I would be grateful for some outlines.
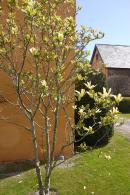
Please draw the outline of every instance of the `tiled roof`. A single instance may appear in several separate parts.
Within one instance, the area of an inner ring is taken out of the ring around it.
[[[101,44],[97,44],[96,47],[98,50],[102,59],[104,64],[108,67],[113,68],[130,68],[130,46],[122,45],[113,45]]]

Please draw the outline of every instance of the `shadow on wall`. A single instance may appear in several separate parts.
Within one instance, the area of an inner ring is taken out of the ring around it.
[[[116,75],[112,75],[114,76],[110,76],[108,79],[108,84],[109,88],[113,89],[112,90],[112,93],[116,95],[119,93],[123,94],[121,95],[125,97],[126,96],[130,96],[130,77],[126,76]]]

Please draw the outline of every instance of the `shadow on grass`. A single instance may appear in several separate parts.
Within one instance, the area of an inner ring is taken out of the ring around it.
[[[0,179],[5,179],[5,178],[14,176],[20,174],[22,172],[28,171],[29,170],[35,168],[34,163],[34,161],[26,160],[28,161],[20,161],[12,162],[4,163],[0,163]]]

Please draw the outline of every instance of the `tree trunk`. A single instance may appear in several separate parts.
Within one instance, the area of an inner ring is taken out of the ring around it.
[[[48,106],[45,111],[45,129],[44,127],[45,131],[46,139],[47,155],[47,159],[45,167],[45,173],[46,171],[45,176],[45,184],[44,189],[45,195],[50,195],[50,175],[51,171],[50,168],[51,170],[50,164],[51,166],[51,155],[50,140],[49,128],[48,121]]]
[[[44,195],[43,188],[43,184],[41,172],[40,163],[38,156],[38,150],[36,136],[36,131],[34,122],[32,122],[32,131],[33,145],[34,153],[35,167],[37,176],[39,191],[39,195]]]
[[[37,177],[39,190],[39,195],[44,195],[43,189],[43,185],[41,173],[40,164],[38,160],[36,163],[35,161],[35,165]]]
[[[47,176],[45,179],[45,189],[44,192],[45,190],[45,195],[50,195],[50,177]]]

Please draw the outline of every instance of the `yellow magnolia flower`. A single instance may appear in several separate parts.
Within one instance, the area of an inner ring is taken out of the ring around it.
[[[85,84],[86,87],[91,90],[92,89],[96,86],[94,85],[92,85],[91,82],[92,81],[88,82]]]
[[[40,55],[40,51],[39,48],[32,47],[31,49],[30,47],[30,51],[32,55],[36,57]]]
[[[110,113],[113,114],[118,114],[119,112],[118,108],[117,107],[113,107],[111,111],[110,109]]]
[[[111,160],[111,156],[110,155],[106,155],[105,153],[104,157],[108,160]]]
[[[119,93],[117,96],[113,95],[113,97],[114,97],[116,102],[119,103],[123,100],[123,98],[121,94]]]
[[[58,40],[61,42],[63,41],[64,37],[63,33],[59,32],[57,35]]]

